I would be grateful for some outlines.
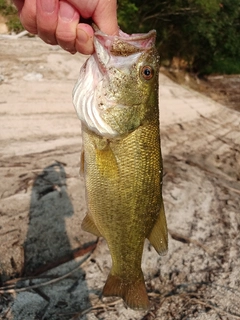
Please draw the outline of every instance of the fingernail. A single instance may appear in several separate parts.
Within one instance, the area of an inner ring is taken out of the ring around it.
[[[83,54],[87,54],[88,55],[93,53],[94,51],[93,40],[93,36],[87,32],[85,32],[80,23],[77,28],[77,35],[75,45],[76,50],[81,53]],[[84,28],[86,27],[84,26],[83,26]]]
[[[42,10],[47,13],[53,13],[56,7],[56,1],[54,0],[40,0]]]
[[[60,18],[65,21],[69,22],[69,21],[73,20],[74,14],[75,14],[75,10],[72,6],[67,3],[60,1],[59,14]]]
[[[77,38],[80,43],[86,43],[88,42],[89,38],[88,34],[80,28],[77,28]]]

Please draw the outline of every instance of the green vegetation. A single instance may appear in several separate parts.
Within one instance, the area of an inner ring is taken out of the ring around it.
[[[135,33],[146,32],[152,29],[156,29],[158,36],[157,43],[160,54],[163,61],[171,61],[174,56],[187,62],[189,70],[204,74],[217,73],[234,74],[240,74],[240,0],[129,0],[118,0],[118,16],[119,24],[123,31],[130,33]],[[10,31],[20,32],[23,28],[18,18],[16,9],[11,5],[9,0],[0,0],[0,14],[6,17],[8,21],[8,26]]]
[[[0,0],[0,14],[5,17],[6,17],[7,21],[7,25],[9,30],[12,31],[19,32],[23,30],[23,26],[22,26],[18,17],[16,8],[10,2],[6,0]]]
[[[240,73],[240,0],[138,0],[118,0],[118,11],[119,23],[122,29],[127,32],[145,32],[153,28],[157,30],[158,36],[158,46],[162,61],[166,60],[170,60],[174,57],[185,60],[188,64],[189,70],[201,73],[228,73],[226,74]]]

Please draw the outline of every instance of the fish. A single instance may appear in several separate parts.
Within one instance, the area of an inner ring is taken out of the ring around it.
[[[81,121],[83,144],[83,150],[81,158],[81,170],[85,178],[87,206],[87,213],[82,222],[82,229],[106,240],[112,259],[112,266],[103,290],[103,296],[118,296],[122,298],[128,307],[138,310],[147,310],[150,305],[141,267],[144,244],[146,237],[158,253],[162,254],[166,253],[168,245],[168,234],[162,194],[162,161],[160,141],[158,95],[159,56],[155,45],[156,31],[152,30],[144,34],[139,33],[129,35],[120,30],[118,35],[113,36],[107,35],[95,28],[94,39],[94,46],[95,50],[82,67],[76,84],[73,90],[73,102],[78,116]]]

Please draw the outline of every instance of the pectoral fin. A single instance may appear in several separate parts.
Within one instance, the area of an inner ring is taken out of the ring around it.
[[[159,216],[148,238],[150,242],[157,252],[162,255],[163,254],[165,254],[168,248],[168,235],[167,226],[164,208],[163,201],[161,207]]]
[[[96,161],[98,168],[99,171],[102,176],[109,179],[116,179],[119,173],[119,170],[117,160],[109,144],[109,142],[105,147],[104,149],[96,149]]]
[[[102,236],[100,232],[92,219],[89,215],[88,213],[83,220],[82,224],[82,228],[83,230],[93,234],[97,236],[98,237]]]

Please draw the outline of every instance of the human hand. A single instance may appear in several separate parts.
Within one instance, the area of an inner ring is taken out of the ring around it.
[[[72,53],[79,52],[85,54],[92,54],[94,50],[93,43],[93,36],[94,32],[91,26],[85,23],[81,23],[81,18],[87,19],[91,18],[100,29],[100,30],[109,35],[113,35],[118,33],[118,28],[116,12],[116,0],[30,0],[13,0],[13,1],[19,12],[20,21],[26,29],[31,33],[36,34],[47,43],[54,45],[59,44],[63,49]]]

